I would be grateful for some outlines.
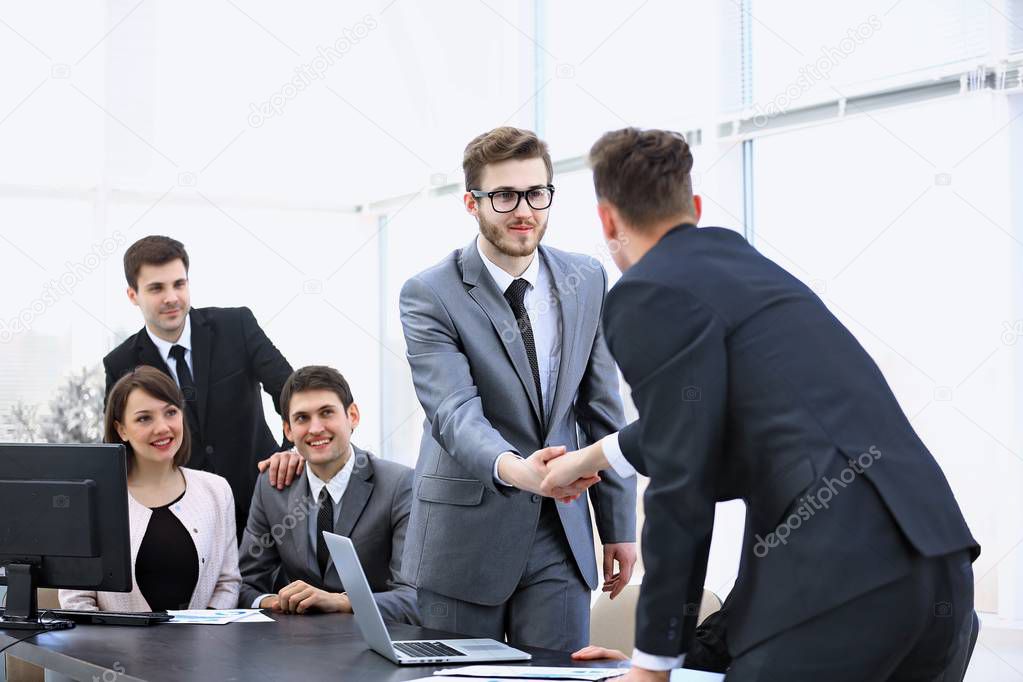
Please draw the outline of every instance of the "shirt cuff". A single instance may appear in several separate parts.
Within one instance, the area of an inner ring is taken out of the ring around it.
[[[496,483],[505,487],[513,487],[512,485],[504,481],[498,474],[501,458],[507,455],[521,459],[522,457],[511,452],[504,452],[495,460],[493,472],[493,478]]]
[[[251,608],[255,608],[258,609],[261,602],[264,598],[269,597],[276,596],[273,594],[264,594],[257,597],[252,603]]]
[[[682,667],[684,661],[685,655],[673,656],[663,656],[648,654],[638,649],[634,649],[631,665],[652,671],[664,671]]]
[[[600,442],[605,458],[616,473],[623,478],[627,478],[635,476],[637,472],[624,456],[619,443],[619,433],[615,432],[604,437]]]

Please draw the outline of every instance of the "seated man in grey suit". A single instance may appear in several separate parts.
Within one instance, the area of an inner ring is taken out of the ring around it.
[[[352,612],[352,607],[321,535],[326,530],[352,539],[384,619],[418,624],[415,589],[399,575],[411,499],[412,470],[399,464],[377,458],[351,444],[351,436],[361,417],[347,382],[337,370],[317,365],[297,369],[286,381],[280,397],[285,433],[305,460],[306,477],[283,491],[271,485],[267,471],[259,475],[239,555],[242,578],[239,607],[267,608],[286,613],[327,612]],[[275,593],[275,580],[284,587]]]

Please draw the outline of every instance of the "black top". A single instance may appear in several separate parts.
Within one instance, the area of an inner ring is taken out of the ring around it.
[[[171,512],[170,507],[182,499],[184,493],[168,504],[152,509],[152,515],[138,552],[135,566],[136,584],[153,611],[187,609],[198,580],[198,557],[195,545],[188,531],[178,518]]]

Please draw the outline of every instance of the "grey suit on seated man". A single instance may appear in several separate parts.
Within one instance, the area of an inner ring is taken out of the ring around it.
[[[415,589],[401,577],[400,568],[411,503],[412,470],[396,463],[379,459],[350,443],[352,432],[359,422],[359,411],[347,382],[340,373],[330,367],[308,366],[293,372],[280,394],[285,433],[305,460],[305,477],[282,491],[269,483],[269,471],[259,475],[238,559],[243,580],[238,606],[301,614],[311,611],[352,613],[351,605],[322,537],[324,530],[348,537],[353,541],[383,617],[389,621],[419,624]],[[275,592],[274,584],[285,586]]]

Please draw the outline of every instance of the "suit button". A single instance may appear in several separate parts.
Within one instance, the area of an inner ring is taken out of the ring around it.
[[[205,449],[206,455],[210,455],[214,454],[214,446],[211,445],[207,445]]]
[[[533,503],[537,503],[541,501],[541,496],[537,494],[532,494],[530,499]]]

